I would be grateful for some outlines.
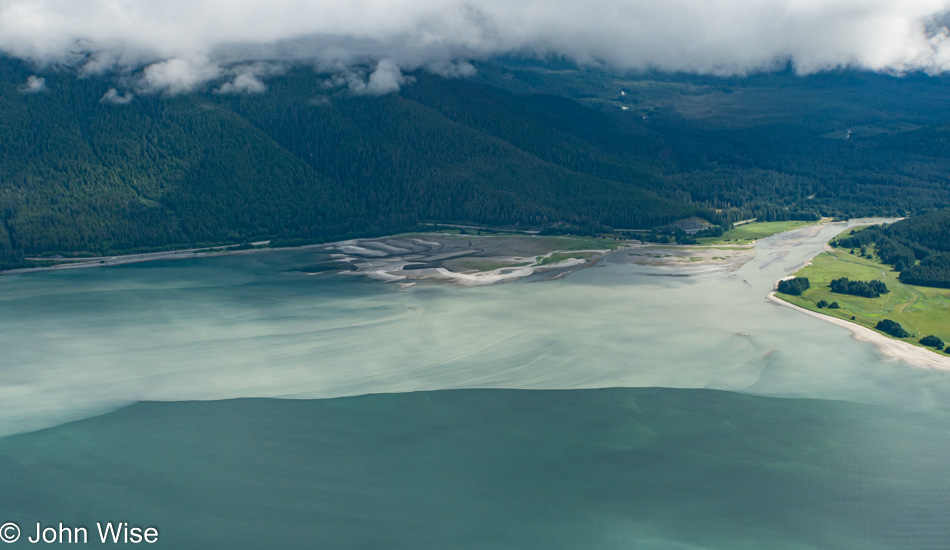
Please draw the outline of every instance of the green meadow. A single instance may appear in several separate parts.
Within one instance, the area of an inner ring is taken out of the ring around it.
[[[729,243],[732,244],[747,244],[757,240],[794,229],[802,226],[815,224],[816,222],[792,220],[786,221],[764,222],[752,222],[736,226],[719,237],[706,237],[697,239],[699,243],[705,245]]]
[[[837,250],[816,256],[811,264],[797,272],[795,276],[808,278],[811,286],[802,296],[792,296],[780,293],[776,295],[788,302],[814,311],[851,321],[873,329],[881,319],[890,319],[901,324],[912,336],[904,340],[917,344],[920,337],[934,334],[946,342],[950,341],[950,290],[902,284],[898,278],[899,272],[872,259],[863,258],[844,250]],[[876,298],[867,298],[834,293],[829,288],[830,281],[842,277],[861,281],[882,280],[891,292]],[[817,308],[817,303],[821,300],[839,303],[840,309]]]

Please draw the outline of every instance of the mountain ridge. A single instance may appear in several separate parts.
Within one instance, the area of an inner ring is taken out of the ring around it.
[[[354,96],[327,89],[326,76],[300,66],[268,80],[264,93],[232,95],[204,92],[175,96],[141,95],[122,105],[102,100],[118,81],[108,76],[79,78],[71,70],[44,69],[45,89],[28,94],[21,87],[35,69],[17,60],[0,58],[0,264],[15,265],[26,255],[86,252],[98,254],[273,239],[291,243],[314,242],[413,230],[422,222],[461,222],[537,229],[565,227],[584,232],[606,231],[609,227],[652,228],[695,215],[724,226],[739,218],[782,219],[819,216],[901,215],[950,206],[949,116],[919,124],[950,103],[950,88],[926,79],[889,80],[874,76],[828,75],[795,81],[791,75],[757,75],[744,80],[652,75],[646,80],[604,73],[481,65],[474,79],[448,79],[417,71],[396,95]],[[786,112],[774,111],[786,99]]]

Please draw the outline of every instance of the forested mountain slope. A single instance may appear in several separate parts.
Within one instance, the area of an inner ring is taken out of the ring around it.
[[[950,79],[920,74],[898,76],[843,70],[800,76],[792,70],[731,77],[720,77],[650,72],[620,75],[566,63],[541,63],[529,60],[501,59],[492,64],[479,65],[476,80],[522,94],[539,93],[562,95],[613,116],[621,125],[643,128],[661,137],[669,147],[663,153],[663,171],[667,186],[680,190],[681,197],[719,208],[741,206],[760,216],[774,216],[786,205],[797,211],[816,211],[826,215],[857,216],[890,214],[903,215],[950,205]]]
[[[0,65],[0,185],[4,232],[0,246],[8,263],[27,253],[84,251],[103,252],[270,237],[317,240],[408,229],[424,221],[457,221],[538,227],[563,222],[584,227],[602,224],[647,227],[706,212],[701,206],[659,196],[660,180],[648,164],[625,166],[523,108],[507,94],[471,84],[423,75],[407,94],[376,97],[327,97],[318,74],[300,69],[274,80],[267,94],[237,96],[194,94],[177,97],[144,96],[121,106],[98,101],[113,83],[66,73],[48,75],[45,92],[26,94],[17,88],[32,73],[19,63],[7,61]],[[463,95],[489,119],[504,118],[502,128],[488,128],[482,120],[462,120],[434,106],[438,98]],[[581,114],[600,115],[578,105]]]
[[[46,89],[26,94],[22,84],[39,69],[2,58],[0,70],[0,262],[9,267],[26,255],[42,253],[104,253],[272,238],[292,242],[310,242],[412,229],[422,222],[459,222],[539,228],[562,226],[593,230],[604,226],[646,229],[695,215],[720,223],[753,216],[768,219],[830,215],[907,214],[950,205],[950,131],[950,89],[936,80],[846,74],[804,78],[791,75],[754,76],[746,79],[645,75],[626,77],[540,66],[482,65],[473,79],[447,79],[417,71],[396,95],[354,96],[327,89],[326,76],[298,67],[267,80],[267,92],[227,96],[209,91],[172,97],[142,94],[123,104],[100,101],[109,89],[123,84],[122,76],[78,78],[71,70],[42,69]]]

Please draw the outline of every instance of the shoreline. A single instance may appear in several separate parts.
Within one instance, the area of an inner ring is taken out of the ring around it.
[[[515,281],[538,273],[551,272],[558,278],[576,270],[595,265],[604,258],[623,251],[662,252],[633,262],[675,268],[704,268],[735,270],[755,256],[754,242],[741,245],[685,245],[650,243],[632,240],[615,249],[596,249],[572,250],[550,249],[540,254],[507,258],[512,261],[530,260],[533,265],[501,266],[495,269],[479,271],[454,271],[442,267],[409,271],[402,271],[403,266],[412,262],[396,262],[389,266],[365,265],[355,271],[344,271],[340,274],[357,274],[389,282],[419,280],[443,281],[466,286],[481,286]],[[139,263],[311,249],[340,252],[340,261],[353,263],[377,260],[399,260],[398,256],[376,248],[367,250],[362,247],[368,243],[385,246],[387,240],[410,238],[416,240],[427,235],[435,242],[441,237],[456,238],[455,234],[435,233],[405,233],[373,238],[361,238],[297,246],[281,247],[259,246],[267,242],[255,243],[257,247],[236,249],[237,245],[227,245],[166,251],[79,258],[58,258],[53,265],[0,270],[0,276],[67,270],[118,266]],[[587,259],[571,258],[550,264],[540,264],[541,259],[563,252],[586,252],[592,255]],[[533,235],[511,236],[487,236],[465,235],[468,240],[519,238],[533,238]],[[585,238],[567,235],[548,238]]]
[[[841,327],[850,330],[856,340],[873,344],[884,355],[892,359],[905,362],[920,368],[950,372],[950,355],[944,356],[925,348],[910,343],[885,336],[871,329],[843,319],[818,313],[785,301],[776,296],[776,291],[772,290],[767,294],[767,299],[774,303],[806,314],[810,316]]]
[[[251,248],[236,248],[243,245],[225,245],[164,251],[75,258],[62,258],[40,259],[59,263],[51,265],[0,270],[0,276],[86,268],[106,267],[154,261],[186,259],[285,251],[313,249],[336,250],[347,256],[347,248],[360,247],[360,243],[377,242],[409,236],[417,237],[424,235],[431,235],[435,237],[456,235],[438,232],[426,233],[409,232],[375,237],[359,238],[295,246],[273,247],[266,246],[267,241],[252,244]],[[487,235],[465,235],[468,239],[491,238],[505,238],[505,236]],[[540,256],[547,256],[562,250],[552,250]],[[534,237],[535,235],[526,232],[522,237]],[[612,250],[596,250],[606,255]],[[552,237],[576,237],[572,235],[558,235]],[[360,257],[358,252],[353,256]]]
[[[382,236],[350,239],[305,245],[280,247],[268,247],[269,241],[249,243],[252,247],[237,249],[240,245],[222,245],[162,251],[76,258],[61,257],[38,260],[56,262],[51,265],[0,270],[0,276],[84,268],[105,267],[165,260],[173,260],[242,254],[249,254],[273,251],[301,250],[310,248],[317,249],[337,249],[345,252],[341,247],[408,236],[426,235],[445,236],[450,234],[438,232],[409,232]],[[740,253],[751,251],[754,256],[754,246],[758,239],[743,244],[707,244],[681,245],[670,243],[649,243],[630,238],[623,247],[661,250],[696,251],[705,249],[707,251],[716,250]],[[456,277],[450,275],[434,274],[433,279],[466,280],[468,276]],[[593,264],[618,250],[603,250],[601,256],[588,263]],[[523,237],[532,237],[539,236],[536,232],[514,230]],[[453,227],[476,229],[492,229],[483,227],[458,225]],[[676,266],[675,257],[672,262],[660,262],[656,265]],[[496,235],[465,235],[469,238],[493,237]],[[718,264],[708,258],[703,258],[702,264]],[[751,258],[745,258],[736,265],[728,265],[734,269]],[[553,235],[549,237],[583,237],[571,235]],[[550,250],[545,256],[562,250]],[[475,286],[480,286],[487,283],[479,281]],[[511,280],[510,276],[505,276],[502,280]],[[540,267],[550,267],[546,266],[532,266],[536,269]],[[729,264],[734,262],[723,262]]]
[[[511,260],[532,260],[536,265],[502,266],[492,270],[459,272],[446,269],[442,267],[407,271],[402,271],[404,266],[415,262],[401,260],[397,253],[391,256],[385,241],[396,239],[410,239],[432,245],[439,245],[439,237],[457,237],[453,234],[435,232],[431,233],[404,233],[372,238],[361,238],[297,246],[281,247],[255,246],[251,248],[234,249],[239,245],[232,245],[110,256],[52,259],[60,263],[52,265],[4,270],[0,270],[0,276],[103,267],[108,267],[156,261],[176,260],[286,251],[296,251],[308,249],[339,252],[341,264],[346,262],[358,265],[362,262],[377,260],[389,260],[393,265],[362,265],[356,270],[339,272],[346,275],[360,275],[387,282],[402,282],[418,280],[444,281],[464,286],[482,286],[514,281],[539,273],[556,272],[555,277],[593,265],[605,256],[616,251],[607,249],[575,250],[571,252],[587,252],[593,255],[587,259],[568,259],[550,264],[538,264],[542,259],[565,250],[556,249],[525,258],[507,258]],[[487,239],[505,239],[509,236],[488,236],[466,235],[468,240]],[[530,238],[535,236],[527,234],[510,238]],[[421,240],[422,236],[432,236],[432,242]],[[431,251],[431,256],[439,256],[438,251]],[[376,246],[369,249],[363,247],[368,244]],[[573,237],[566,235],[551,238]]]
[[[531,258],[533,265],[512,266],[477,272],[457,272],[442,267],[420,270],[414,273],[402,271],[405,262],[399,262],[396,274],[387,269],[345,271],[340,274],[362,275],[398,284],[403,290],[421,280],[449,282],[462,286],[483,286],[516,281],[540,272],[555,272],[553,278],[560,278],[574,271],[595,265],[608,256],[624,253],[639,256],[634,250],[677,251],[660,258],[637,258],[633,263],[681,269],[700,268],[734,271],[755,257],[756,240],[748,244],[728,246],[665,245],[657,243],[629,243],[615,250],[585,250],[596,254],[586,259],[572,258],[548,265],[539,264],[540,259],[562,251],[556,250]],[[0,271],[0,275],[114,266],[154,261],[248,254],[277,251],[315,249],[343,251],[367,242],[381,243],[388,239],[421,234],[411,233],[373,238],[362,238],[290,247],[276,247],[259,246],[234,250],[235,245],[135,254],[86,258],[65,261],[56,265]],[[812,311],[780,299],[773,288],[766,296],[769,301],[849,330],[856,340],[873,344],[885,356],[923,368],[950,372],[950,355],[944,356],[928,349],[885,336],[871,329],[846,320]],[[737,255],[722,263],[704,257],[700,262],[692,263],[690,255],[701,251],[712,254],[726,247]],[[353,256],[343,253],[346,260],[370,259],[358,253]],[[824,243],[821,250],[830,250],[828,243]],[[828,223],[818,223],[816,227],[823,228]],[[439,233],[430,233],[434,237],[447,235]],[[476,240],[480,236],[467,236]],[[812,264],[810,259],[804,265]]]
[[[154,261],[198,258],[279,251],[314,249],[336,249],[346,253],[341,247],[358,246],[364,242],[374,242],[420,235],[446,236],[450,234],[435,232],[429,233],[409,232],[382,236],[350,239],[305,245],[281,247],[268,247],[269,241],[249,243],[252,247],[237,249],[240,245],[224,245],[163,251],[77,258],[53,258],[46,261],[60,262],[53,265],[0,270],[0,276],[84,268],[105,267]],[[735,269],[751,259],[758,239],[742,244],[728,244],[684,245],[660,243],[649,243],[631,239],[616,250],[598,250],[600,256],[583,263],[596,264],[599,260],[624,248],[678,251],[665,261],[660,261],[649,264],[681,268],[683,258],[691,256],[686,251],[701,251],[709,252],[716,250],[744,255],[751,251],[751,256],[730,262],[725,258],[702,258],[697,267],[710,265]],[[463,273],[461,277],[433,273],[432,279],[463,280],[471,273]],[[564,265],[558,266],[532,266],[537,272],[539,268],[560,267],[585,267]],[[538,235],[526,230],[521,237],[534,237]],[[465,235],[473,239],[499,236]],[[832,222],[823,220],[813,225],[820,227]],[[502,280],[512,280],[510,276],[504,276],[501,280],[489,282],[493,284]],[[550,237],[569,237],[584,238],[571,235],[559,235]],[[550,250],[544,256],[562,251]],[[477,226],[457,226],[473,229]],[[475,286],[480,286],[487,283],[480,281]],[[495,275],[509,275],[503,271]]]
[[[245,248],[235,250],[236,245],[226,245],[219,247],[208,247],[156,252],[82,258],[66,258],[52,260],[61,262],[54,265],[0,270],[0,276],[7,275],[86,268],[104,267],[164,260],[172,260],[255,253],[267,251],[274,251],[325,246],[325,244],[315,244],[296,247],[280,247],[276,248],[262,247]]]

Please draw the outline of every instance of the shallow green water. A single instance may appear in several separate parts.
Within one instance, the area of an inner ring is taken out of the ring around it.
[[[798,231],[759,242],[756,258],[735,272],[679,271],[626,264],[621,254],[563,279],[464,289],[445,285],[417,285],[407,290],[325,270],[316,276],[300,272],[329,257],[305,250],[0,277],[0,437],[0,495],[0,521],[70,523],[122,520],[161,527],[163,545],[180,548],[947,548],[949,539],[950,376],[887,359],[847,331],[764,300],[773,283],[812,257],[839,228]],[[343,398],[339,399],[217,401],[245,397]],[[559,391],[466,390],[462,388],[512,388]]]
[[[159,527],[162,546],[173,548],[719,548],[723,549],[790,548],[945,548],[950,537],[950,450],[947,414],[903,412],[881,407],[830,401],[764,398],[717,391],[644,388],[558,391],[468,390],[369,396],[324,400],[248,400],[195,403],[144,403],[103,416],[39,432],[0,440],[1,517],[34,524],[38,520],[79,525],[118,519]]]
[[[726,389],[766,395],[832,398],[913,407],[945,407],[950,395],[949,377],[887,360],[868,344],[853,341],[848,331],[765,301],[773,283],[819,251],[822,243],[841,228],[827,228],[817,236],[796,238],[796,233],[760,242],[756,258],[735,273],[698,273],[690,277],[668,277],[671,271],[607,261],[558,281],[516,283],[483,288],[419,285],[401,293],[396,286],[331,273],[309,276],[298,270],[327,257],[307,250],[0,277],[0,435],[44,427],[143,400],[220,399],[242,397],[329,397],[384,392],[483,387],[563,389],[619,386]]]

